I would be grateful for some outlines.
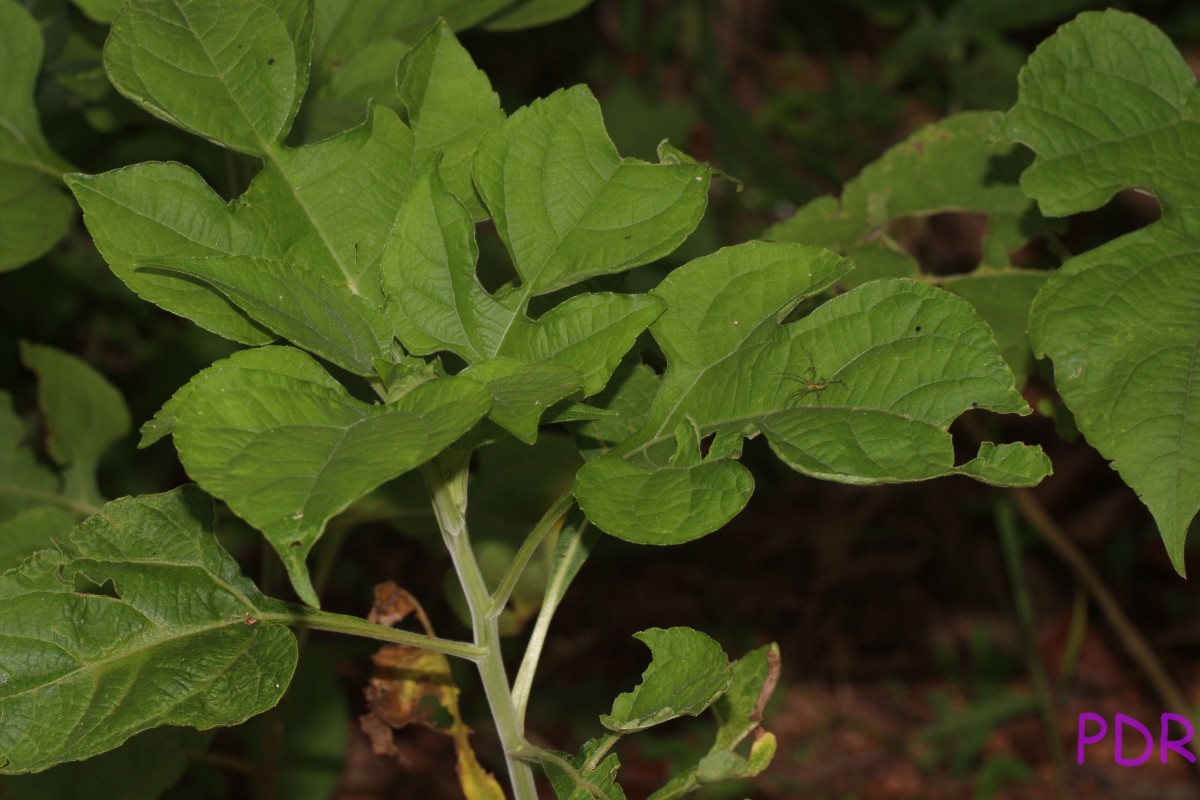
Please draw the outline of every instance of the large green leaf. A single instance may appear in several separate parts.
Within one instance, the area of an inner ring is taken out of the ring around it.
[[[155,438],[170,430],[187,473],[205,489],[226,502],[234,512],[262,531],[283,559],[294,587],[307,603],[318,605],[304,561],[329,519],[384,482],[423,464],[472,427],[488,409],[489,397],[482,385],[463,377],[428,380],[395,401],[371,406],[354,398],[308,355],[292,348],[268,347],[239,352],[201,372],[169,401],[156,418]]]
[[[1154,193],[1164,210],[1158,222],[1072,259],[1042,288],[1031,311],[1030,334],[1035,350],[1054,361],[1056,385],[1086,439],[1106,457],[1152,511],[1174,565],[1182,573],[1186,531],[1200,505],[1200,397],[1192,385],[1199,366],[1196,343],[1200,338],[1200,256],[1196,255],[1200,238],[1200,98],[1192,71],[1166,37],[1149,23],[1127,13],[1084,13],[1040,46],[1021,73],[1019,102],[1006,116],[1006,136],[1029,146],[1038,156],[1022,177],[1022,186],[1049,215],[1066,215],[1099,207],[1121,189],[1136,188]]]
[[[409,179],[413,134],[389,109],[377,108],[363,125],[322,142],[298,148],[283,145],[306,85],[312,23],[309,5],[301,0],[260,0],[254,3],[136,0],[125,6],[114,22],[105,52],[105,64],[116,88],[155,115],[226,145],[261,158],[265,164],[246,193],[227,205],[195,173],[178,164],[143,164],[97,176],[71,176],[68,182],[85,210],[85,222],[114,272],[141,296],[228,338],[247,343],[264,343],[272,337],[212,288],[185,275],[135,269],[142,265],[218,256],[241,262],[247,276],[253,276],[258,259],[292,265],[371,301],[382,301],[378,261]]]
[[[1003,413],[1028,413],[988,327],[961,298],[911,280],[878,280],[834,298],[795,322],[782,324],[800,301],[825,289],[849,269],[847,261],[821,249],[792,244],[759,242],[728,248],[677,269],[653,293],[667,302],[667,310],[650,328],[669,362],[650,410],[639,431],[579,471],[575,491],[582,509],[606,532],[637,542],[666,544],[686,541],[715,530],[744,505],[754,484],[736,459],[743,437],[764,433],[777,454],[794,469],[819,477],[851,483],[911,481],[960,472],[1001,485],[1031,485],[1049,473],[1049,462],[1038,448],[984,446],[976,459],[957,466],[948,425],[967,408],[986,408]],[[715,437],[702,458],[700,438]]]
[[[969,275],[946,278],[941,285],[967,299],[993,328],[1004,355],[1020,382],[1024,381],[1032,361],[1025,332],[1029,303],[1046,274],[1010,268],[1010,254],[1047,228],[1017,184],[1021,171],[1030,159],[1013,143],[993,142],[994,114],[966,111],[924,127],[888,151],[845,185],[840,197],[825,196],[812,201],[766,233],[768,239],[828,247],[852,259],[856,269],[838,281],[846,289],[884,276],[929,279],[915,257],[889,236],[900,222],[950,211],[987,215],[988,228],[982,244],[982,267]]]
[[[807,203],[791,217],[770,228],[767,239],[822,245],[844,252],[875,237],[890,224],[905,217],[924,216],[950,211],[966,211],[1002,217],[1020,217],[1029,211],[1031,203],[1016,184],[1021,169],[1028,162],[1014,145],[989,143],[988,137],[993,125],[991,113],[969,112],[954,115],[926,126],[884,154],[844,186],[840,197],[825,196]]]
[[[441,174],[448,188],[470,211],[473,219],[485,219],[487,214],[473,187],[471,176],[472,159],[479,141],[487,130],[504,119],[504,113],[486,75],[479,70],[444,21],[440,21],[401,61],[398,68],[397,91],[408,112],[408,120],[415,137],[413,156],[414,166],[441,152]]]
[[[220,547],[214,535],[212,501],[192,487],[165,494],[117,500],[78,527],[58,549],[42,551],[16,571],[0,577],[0,731],[0,773],[36,772],[64,761],[83,759],[110,750],[138,732],[164,724],[205,728],[235,724],[276,704],[282,695],[297,661],[296,639],[287,628],[259,619],[283,605],[262,595]]]
[[[42,31],[36,20],[15,0],[0,0],[0,63],[4,64],[4,76],[0,83],[0,272],[19,267],[41,256],[61,238],[68,228],[74,210],[69,199],[61,190],[60,177],[69,166],[54,153],[44,139],[38,120],[33,94],[43,55]]]

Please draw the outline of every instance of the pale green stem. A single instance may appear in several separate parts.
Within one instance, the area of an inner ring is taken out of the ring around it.
[[[603,760],[606,755],[622,736],[620,733],[609,733],[600,743],[593,752],[583,767],[584,772],[595,770]]]
[[[562,519],[570,509],[574,499],[569,488],[554,503],[530,532],[514,557],[507,571],[493,595],[488,613],[489,617],[498,617],[503,611],[516,585],[532,557],[547,535]]]
[[[285,624],[291,626],[336,632],[391,643],[412,646],[476,662],[485,655],[484,650],[475,644],[443,639],[413,632],[397,629],[374,623],[358,617],[328,612],[297,605],[287,605],[288,611],[261,614],[255,621]]]
[[[470,544],[465,521],[467,465],[465,457],[450,471],[443,470],[438,458],[423,466],[422,471],[437,519],[468,604],[476,647],[481,653],[475,660],[504,753],[515,800],[538,800],[536,784],[532,768],[515,754],[526,745],[522,728],[516,712],[502,657],[498,621],[488,614],[492,600]]]
[[[555,566],[548,578],[543,601],[532,631],[513,686],[513,695],[519,724],[523,727],[533,681],[551,622],[572,575],[570,566],[579,548],[584,546],[582,531],[571,541],[569,550],[556,559]]]

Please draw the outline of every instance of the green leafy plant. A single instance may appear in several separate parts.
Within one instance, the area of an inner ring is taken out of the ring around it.
[[[454,737],[467,797],[505,796],[471,753],[446,656],[475,666],[495,725],[514,797],[536,798],[535,765],[562,799],[623,798],[615,746],[626,737],[677,718],[712,712],[717,727],[711,747],[652,796],[667,799],[763,771],[776,749],[762,714],[779,675],[780,650],[768,644],[732,661],[714,639],[685,627],[640,632],[652,656],[638,686],[618,697],[576,754],[532,745],[524,717],[555,609],[603,534],[643,545],[679,545],[718,530],[747,505],[755,480],[740,460],[745,440],[762,436],[782,463],[805,476],[861,485],[962,475],[1000,487],[1034,486],[1051,468],[1038,446],[985,442],[963,459],[949,427],[968,410],[1029,414],[1015,381],[1031,373],[1033,352],[1049,355],[1081,430],[1146,498],[1181,569],[1185,528],[1197,510],[1188,377],[1193,363],[1188,170],[1163,166],[1163,152],[1187,157],[1195,81],[1162,34],[1128,14],[1084,15],[1041,47],[1021,76],[1020,101],[1006,117],[967,113],[944,120],[892,150],[834,198],[817,199],[766,236],[688,261],[646,293],[612,290],[618,277],[671,254],[694,232],[705,212],[712,169],[664,145],[658,164],[620,157],[589,88],[566,87],[509,114],[452,31],[480,23],[499,30],[541,23],[586,6],[578,0],[405,4],[287,1],[133,0],[120,8],[81,2],[92,18],[111,23],[102,58],[113,88],[145,111],[259,168],[246,189],[227,201],[195,170],[176,162],[142,162],[103,173],[65,175],[89,233],[114,274],[140,297],[244,347],[197,373],[142,428],[142,447],[170,437],[193,486],[104,503],[93,475],[101,452],[130,426],[121,398],[83,364],[48,348],[27,346],[24,360],[39,376],[53,470],[37,462],[6,399],[0,411],[0,555],[13,550],[0,577],[0,774],[34,773],[69,762],[169,746],[184,758],[204,745],[189,733],[162,743],[138,735],[162,724],[204,729],[237,724],[280,703],[298,662],[297,629],[324,629],[387,643],[416,677],[380,682],[379,693],[404,700],[378,719],[425,724]],[[321,610],[322,571],[309,561],[338,555],[326,532],[348,511],[406,505],[419,475],[472,640],[455,641],[397,626],[416,604],[360,618]],[[0,35],[0,57],[18,66],[0,101],[0,166],[28,180],[41,223],[30,225],[0,197],[0,223],[39,231],[23,244],[0,234],[0,268],[34,259],[60,235],[67,202],[54,180],[67,166],[42,142],[30,95],[41,52]],[[1094,207],[1128,185],[1157,192],[1166,210],[1162,222],[1045,273],[1013,268],[1008,253],[1052,228],[1047,217]],[[981,269],[954,280],[930,277],[889,233],[897,222],[950,209],[987,213],[992,221]],[[262,535],[282,563],[300,604],[277,599],[247,578],[217,540],[214,498]],[[543,470],[531,526],[471,517],[507,479],[488,459],[526,447]],[[479,276],[481,222],[493,229],[512,269],[500,286]],[[533,619],[516,672],[505,661],[500,639]],[[35,24],[13,0],[0,0],[0,33]],[[1115,118],[1095,111],[1095,98],[1119,98],[1133,111]],[[150,797],[179,772],[166,767],[146,780]],[[14,792],[53,775],[16,777]],[[1179,302],[1152,305],[1168,283]]]

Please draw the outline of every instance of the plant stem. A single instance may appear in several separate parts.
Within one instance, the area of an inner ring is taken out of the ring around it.
[[[263,622],[275,622],[297,627],[315,629],[347,634],[385,642],[412,646],[472,661],[480,660],[485,654],[482,648],[474,644],[438,638],[385,626],[357,617],[318,610],[303,606],[286,604],[287,611],[262,614],[257,620]]]
[[[547,580],[542,602],[513,686],[513,695],[519,723],[523,726],[532,684],[552,619],[569,583],[578,571],[577,559],[582,551],[585,557],[590,546],[585,535],[586,520],[567,542],[563,543],[564,550],[558,553]]]
[[[489,617],[498,617],[503,611],[516,585],[532,557],[547,535],[565,516],[572,506],[574,499],[570,488],[558,497],[528,535],[512,561],[497,589],[493,594],[488,612]]]
[[[1120,640],[1129,656],[1138,665],[1165,707],[1170,711],[1189,719],[1195,719],[1194,710],[1159,659],[1150,645],[1123,611],[1118,601],[1084,555],[1060,528],[1031,491],[1015,488],[1012,492],[1018,512],[1067,564],[1085,587]],[[1199,749],[1193,741],[1190,748],[1194,754]]]
[[[1012,587],[1015,607],[1028,669],[1041,715],[1050,752],[1058,772],[1058,796],[1065,797],[1067,765],[1061,738],[1056,722],[1050,684],[1045,667],[1038,654],[1035,639],[1035,616],[1022,561],[1022,548],[1017,527],[1015,509],[1008,499],[998,499],[993,504],[994,514],[1002,548]]]
[[[465,455],[451,460],[439,458],[424,465],[422,471],[437,519],[468,604],[478,656],[475,660],[505,757],[511,784],[516,800],[538,800],[533,769],[516,755],[526,744],[521,724],[516,711],[501,652],[498,619],[489,614],[492,600],[469,541],[465,517],[466,503],[467,459]]]

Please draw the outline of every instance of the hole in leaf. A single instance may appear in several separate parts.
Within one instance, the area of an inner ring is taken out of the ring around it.
[[[79,573],[74,577],[74,591],[78,594],[83,595],[107,597],[117,599],[121,599],[111,578],[101,583],[97,583],[86,575]]]
[[[290,548],[298,548],[302,546],[302,541],[298,540],[294,540],[288,544]]]

